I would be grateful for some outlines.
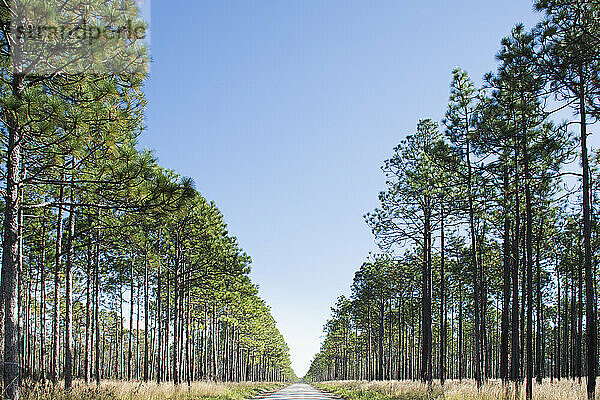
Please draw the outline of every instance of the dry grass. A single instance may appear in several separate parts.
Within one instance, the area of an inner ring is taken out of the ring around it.
[[[185,384],[176,386],[170,383],[159,384],[153,383],[112,381],[102,381],[98,388],[95,384],[85,385],[82,381],[74,382],[74,386],[70,392],[66,392],[62,386],[43,385],[24,385],[22,398],[26,400],[48,400],[52,399],[67,400],[179,400],[193,399],[198,400],[240,400],[250,398],[261,392],[285,386],[280,383],[254,383],[250,382],[234,383],[200,382],[194,382],[189,387]]]
[[[427,400],[431,399],[458,400],[519,400],[525,398],[523,385],[516,391],[514,384],[504,388],[500,381],[493,380],[484,385],[481,390],[477,390],[475,382],[471,380],[463,380],[462,383],[457,381],[447,381],[443,388],[437,382],[430,386],[419,382],[403,381],[370,382],[362,381],[336,381],[319,383],[314,385],[334,392],[351,400],[382,400],[386,399],[403,400]],[[532,397],[536,400],[587,400],[585,380],[580,384],[570,380],[555,381],[551,384],[549,378],[540,385],[535,384]],[[596,400],[600,400],[600,394],[597,390]],[[597,385],[600,389],[600,379]]]

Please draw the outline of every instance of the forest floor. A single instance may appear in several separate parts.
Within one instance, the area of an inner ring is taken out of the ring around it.
[[[70,392],[66,392],[62,386],[43,385],[24,385],[21,395],[23,400],[149,400],[236,400],[249,399],[262,393],[279,389],[285,387],[287,383],[270,383],[266,382],[258,383],[252,382],[230,383],[208,382],[195,382],[190,385],[184,384],[176,386],[171,383],[164,383],[160,385],[152,383],[117,381],[102,381],[98,388],[95,383],[86,385],[81,381],[77,381]]]
[[[443,389],[438,381],[430,387],[419,382],[407,381],[391,381],[377,382],[355,381],[337,381],[314,383],[314,386],[330,391],[349,400],[418,400],[433,399],[456,400],[503,400],[524,399],[524,387],[520,388],[519,396],[515,396],[515,386],[503,387],[500,381],[492,380],[485,384],[479,392],[473,380],[464,380],[460,382],[456,380],[446,381]],[[585,378],[580,385],[577,381],[565,379],[552,382],[548,379],[540,385],[534,383],[533,394],[533,400],[587,400]],[[600,400],[600,395],[597,391],[596,399]]]

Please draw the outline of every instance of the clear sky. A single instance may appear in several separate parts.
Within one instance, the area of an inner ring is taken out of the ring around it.
[[[413,0],[153,0],[151,12],[151,75],[146,91],[149,102],[147,117],[148,131],[141,140],[142,146],[154,149],[162,165],[193,178],[200,193],[220,206],[231,231],[253,259],[252,279],[260,285],[260,295],[266,299],[291,350],[293,368],[302,377],[320,343],[322,327],[338,294],[348,294],[354,272],[375,246],[362,216],[377,205],[377,194],[385,185],[379,167],[403,137],[414,129],[419,118],[441,119],[447,103],[451,71],[456,65],[465,68],[478,81],[484,73],[495,68],[495,57],[500,41],[518,21],[530,26],[537,20],[529,0]]]

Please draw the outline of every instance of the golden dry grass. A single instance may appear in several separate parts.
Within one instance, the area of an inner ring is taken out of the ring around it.
[[[22,391],[22,398],[26,400],[48,400],[52,399],[67,400],[184,400],[190,399],[205,400],[238,400],[247,399],[261,392],[283,387],[283,383],[255,383],[251,382],[231,383],[207,382],[195,382],[190,385],[184,384],[176,386],[171,383],[166,383],[159,385],[153,383],[114,381],[102,381],[98,388],[95,383],[87,385],[80,381],[76,381],[70,392],[66,392],[61,385],[39,385],[25,384]]]
[[[356,381],[336,381],[319,383],[315,385],[334,392],[352,400],[382,400],[386,399],[407,400],[442,399],[447,400],[520,400],[525,398],[523,385],[516,391],[514,385],[503,387],[500,381],[492,380],[483,386],[481,390],[477,390],[475,382],[471,380],[455,381],[447,381],[443,388],[436,382],[430,386],[419,382],[407,381],[392,381],[378,382]],[[541,385],[535,384],[533,391],[533,400],[587,400],[585,380],[580,384],[571,380],[563,380],[551,382],[548,378]],[[600,400],[600,394],[597,390],[596,399]],[[600,379],[597,385],[600,389]]]

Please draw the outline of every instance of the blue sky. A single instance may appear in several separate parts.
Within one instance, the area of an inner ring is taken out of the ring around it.
[[[530,26],[538,19],[529,0],[480,1],[324,0],[193,0],[154,0],[151,11],[151,50],[153,61],[146,91],[149,104],[147,115],[148,130],[141,140],[141,146],[154,149],[162,165],[194,179],[199,192],[219,205],[232,232],[253,259],[252,279],[260,285],[260,294],[270,304],[279,327],[291,349],[293,368],[303,376],[319,346],[322,327],[337,296],[348,292],[355,271],[375,245],[362,216],[377,206],[377,194],[385,185],[379,166],[391,153],[392,148],[424,118],[441,119],[447,103],[451,71],[456,65],[465,68],[477,81],[486,72],[495,68],[495,56],[501,40],[518,21]]]

